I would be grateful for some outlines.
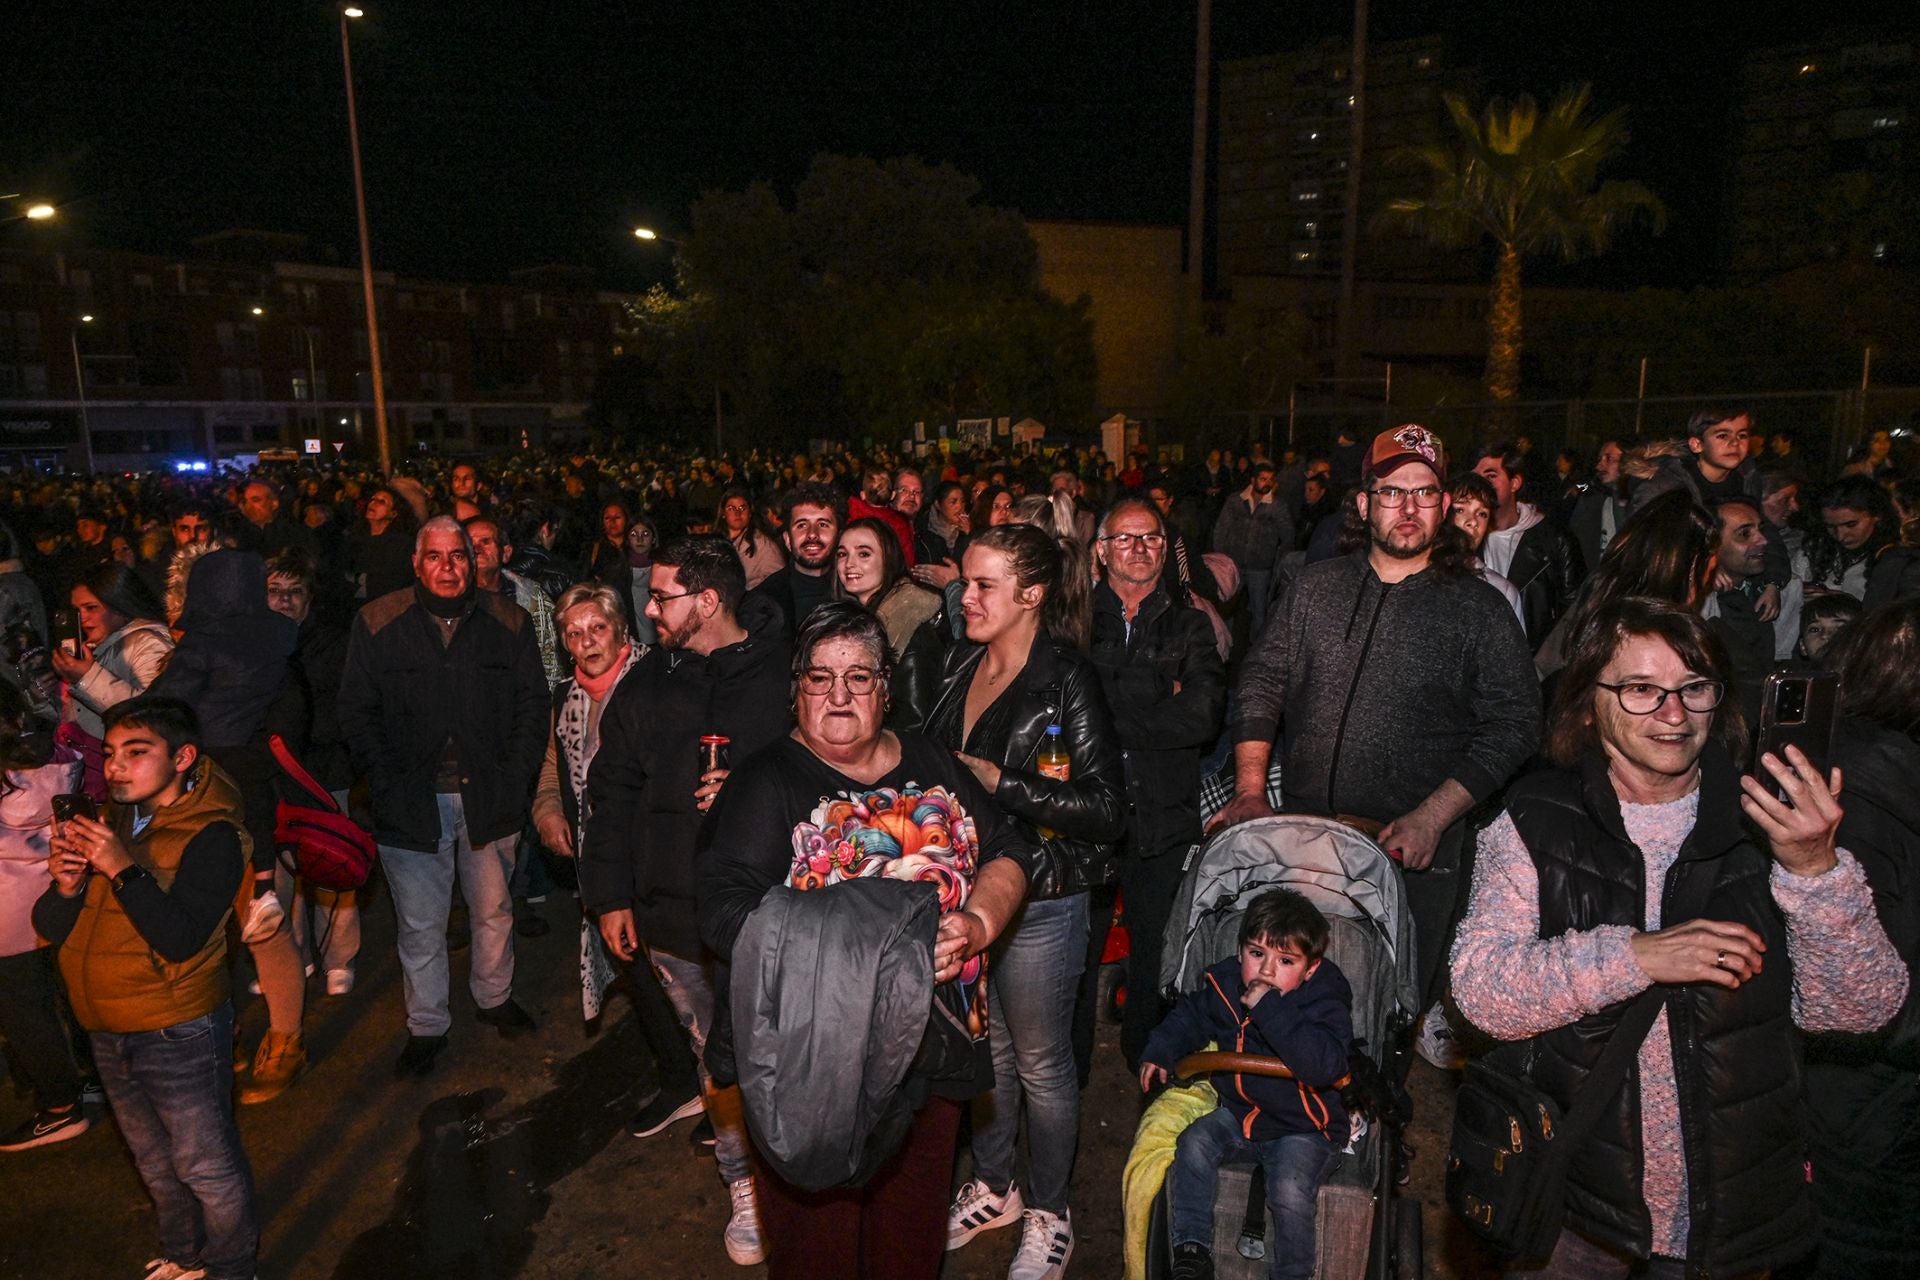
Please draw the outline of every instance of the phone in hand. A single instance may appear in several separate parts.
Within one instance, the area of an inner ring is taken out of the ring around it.
[[[1838,677],[1832,672],[1794,672],[1780,671],[1769,674],[1763,684],[1754,770],[1757,777],[1784,801],[1784,791],[1758,763],[1759,755],[1771,753],[1784,762],[1786,746],[1798,747],[1824,779],[1831,766],[1833,737],[1837,710]]]
[[[76,816],[83,816],[97,821],[99,816],[97,806],[91,797],[83,793],[65,793],[56,795],[52,799],[52,810],[55,822],[63,828]]]
[[[49,640],[51,647],[73,656],[79,656],[81,637],[77,613],[71,609],[52,610],[49,620]]]

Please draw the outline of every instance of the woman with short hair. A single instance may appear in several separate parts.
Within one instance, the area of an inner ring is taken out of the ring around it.
[[[1657,991],[1656,1011],[1630,1071],[1582,1149],[1569,1153],[1565,1226],[1544,1269],[1509,1272],[1550,1277],[1624,1277],[1650,1261],[1649,1276],[1761,1274],[1804,1253],[1816,1222],[1804,1172],[1805,1129],[1800,1032],[1869,1032],[1887,1023],[1907,995],[1908,976],[1878,919],[1862,864],[1835,843],[1841,816],[1839,776],[1823,777],[1797,749],[1759,761],[1767,784],[1739,772],[1747,736],[1738,703],[1727,699],[1728,660],[1708,626],[1683,605],[1631,596],[1601,607],[1581,633],[1560,680],[1550,721],[1548,749],[1555,766],[1511,786],[1505,812],[1481,835],[1470,904],[1452,947],[1451,980],[1460,1011],[1495,1038],[1521,1047],[1515,1059],[1565,1113],[1572,1110],[1606,1046],[1643,993]]]

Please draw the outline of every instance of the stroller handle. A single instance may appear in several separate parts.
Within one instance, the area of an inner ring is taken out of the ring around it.
[[[1177,1062],[1174,1074],[1183,1081],[1213,1074],[1238,1074],[1280,1079],[1293,1079],[1294,1074],[1284,1061],[1275,1057],[1228,1051],[1206,1051],[1189,1055]],[[1344,1088],[1351,1080],[1350,1074],[1335,1082],[1333,1088]]]

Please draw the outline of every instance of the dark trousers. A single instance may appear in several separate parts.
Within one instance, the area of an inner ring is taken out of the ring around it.
[[[961,1107],[960,1103],[935,1097],[919,1112],[901,1150],[863,1187],[807,1192],[789,1185],[761,1163],[756,1182],[769,1280],[921,1280],[938,1275],[945,1250],[946,1224]]]
[[[1414,946],[1416,962],[1416,992],[1420,998],[1422,1011],[1441,994],[1446,958],[1464,895],[1470,865],[1464,851],[1472,833],[1468,822],[1464,819],[1447,828],[1439,840],[1432,863],[1425,870],[1415,871],[1402,868],[1401,875],[1414,928]]]
[[[644,1044],[655,1060],[659,1086],[664,1093],[689,1094],[699,1091],[700,1084],[696,1063],[686,1032],[653,967],[643,943],[630,963],[614,960],[626,977],[638,1027]]]
[[[6,1042],[8,1060],[14,1071],[33,1092],[38,1110],[63,1109],[79,1100],[83,1079],[75,1058],[73,1039],[52,948],[38,948],[22,954],[0,958],[0,1039]]]
[[[1121,1034],[1121,1047],[1131,1074],[1137,1074],[1140,1056],[1150,1035],[1171,1008],[1163,998],[1160,967],[1163,945],[1175,896],[1179,889],[1187,846],[1181,844],[1148,858],[1130,857],[1121,868],[1124,914],[1129,934],[1130,949],[1126,971],[1126,995]]]

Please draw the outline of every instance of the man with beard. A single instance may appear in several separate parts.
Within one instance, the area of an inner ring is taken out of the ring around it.
[[[788,565],[769,576],[749,594],[749,600],[770,602],[781,612],[787,636],[792,636],[816,607],[830,598],[834,558],[840,529],[846,523],[845,508],[836,490],[829,484],[807,480],[789,490],[782,502],[782,530],[788,552]]]
[[[789,649],[770,610],[743,611],[744,569],[730,542],[721,537],[697,536],[670,542],[653,559],[646,611],[658,640],[609,694],[599,725],[599,744],[586,777],[589,812],[578,862],[580,897],[615,960],[626,965],[652,965],[701,1061],[717,1012],[712,972],[704,960],[695,918],[693,849],[705,815],[726,779],[727,767],[703,772],[702,739],[725,736],[734,764],[786,734],[791,722]],[[732,1214],[724,1239],[731,1259],[744,1266],[760,1261],[758,1219],[737,1090],[716,1091],[702,1064],[698,1078],[661,1079],[659,1094],[630,1121],[629,1133],[644,1139],[712,1104],[716,1162],[731,1194]],[[671,1045],[654,1045],[655,1057],[664,1064],[680,1058]]]
[[[1758,613],[1769,546],[1768,525],[1758,501],[1739,497],[1721,501],[1714,508],[1720,534],[1716,550],[1716,588],[1701,603],[1700,614],[1726,647],[1730,664],[1731,690],[1752,723],[1757,723],[1763,679],[1768,672],[1793,657],[1799,642],[1804,599],[1804,582],[1792,578],[1781,593],[1779,615],[1767,620]]]
[[[473,543],[459,523],[443,515],[423,524],[415,543],[415,586],[384,595],[361,608],[352,627],[337,708],[354,763],[371,784],[375,834],[399,923],[398,938],[409,1039],[395,1069],[402,1078],[424,1078],[446,1046],[451,1023],[446,927],[457,870],[472,928],[470,985],[479,1021],[510,1037],[535,1031],[534,1021],[514,999],[513,914],[509,889],[515,846],[544,753],[550,702],[530,619],[524,610],[498,593],[476,591]]]
[[[867,465],[862,474],[862,491],[852,497],[847,507],[847,520],[866,518],[879,519],[891,529],[900,543],[909,569],[915,564],[915,534],[911,518],[893,506],[893,472],[883,463],[874,462]]]
[[[1255,464],[1247,488],[1227,498],[1213,527],[1211,549],[1232,559],[1245,585],[1250,632],[1257,635],[1266,621],[1274,571],[1281,557],[1293,547],[1293,517],[1278,490],[1274,465],[1264,460]]]
[[[1277,732],[1285,730],[1284,809],[1337,817],[1370,834],[1401,866],[1415,926],[1417,989],[1423,1000],[1438,995],[1434,989],[1461,892],[1460,862],[1470,808],[1494,794],[1534,753],[1541,735],[1541,698],[1524,634],[1506,599],[1477,576],[1460,540],[1439,537],[1448,508],[1443,447],[1426,428],[1410,424],[1379,434],[1363,457],[1359,510],[1368,525],[1369,543],[1362,549],[1308,566],[1292,581],[1238,676],[1234,798],[1216,821],[1221,826],[1271,814],[1265,782]],[[1429,1011],[1419,1044],[1424,1057],[1455,1066],[1459,1052],[1437,1003]]]

